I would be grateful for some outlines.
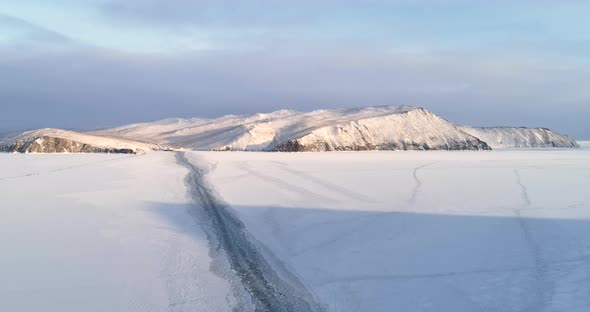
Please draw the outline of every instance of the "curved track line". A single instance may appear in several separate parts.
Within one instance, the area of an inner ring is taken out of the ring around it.
[[[421,190],[422,184],[422,182],[418,176],[418,171],[424,168],[432,165],[436,163],[435,162],[431,162],[433,163],[430,163],[418,166],[413,169],[413,178],[415,182],[415,185],[412,191],[411,197],[410,197],[408,201],[410,204],[414,204],[418,195]]]
[[[536,312],[542,311],[551,295],[552,289],[553,287],[547,276],[547,270],[548,264],[543,260],[540,248],[533,236],[533,232],[529,224],[522,215],[522,211],[530,207],[532,203],[529,196],[527,187],[523,184],[519,169],[513,169],[516,184],[520,187],[523,202],[522,207],[513,209],[517,219],[518,223],[530,252],[533,261],[534,281],[533,280],[534,293],[532,298],[533,302],[527,307],[525,311]]]

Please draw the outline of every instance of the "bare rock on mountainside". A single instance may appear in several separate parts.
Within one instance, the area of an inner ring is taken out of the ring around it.
[[[115,138],[111,138],[103,136],[98,136],[57,129],[42,129],[38,130],[25,132],[15,137],[6,139],[0,143],[0,151],[7,152],[32,153],[115,153],[134,154],[140,151],[149,150],[162,150],[163,148],[156,144],[139,142],[126,139]]]
[[[107,152],[115,153],[136,152],[142,150],[162,150],[164,145],[198,150],[233,151],[348,151],[371,150],[488,150],[495,148],[576,147],[577,143],[568,137],[543,128],[479,128],[456,125],[422,108],[407,106],[378,106],[349,109],[302,112],[291,110],[281,110],[265,114],[256,114],[245,116],[229,115],[213,119],[167,119],[158,121],[134,124],[94,132],[80,133],[55,129],[44,129],[24,133],[8,141],[0,142],[0,150],[15,152]]]

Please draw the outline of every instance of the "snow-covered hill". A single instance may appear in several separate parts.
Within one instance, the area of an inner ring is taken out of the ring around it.
[[[559,134],[546,128],[502,127],[460,127],[461,130],[486,142],[491,148],[537,148],[560,147],[570,148],[579,146],[576,141],[564,135]]]
[[[86,133],[49,129],[27,132],[14,139],[0,143],[0,151],[37,152],[135,152],[139,150],[160,149],[165,146],[198,150],[271,151],[334,151],[357,150],[487,150],[500,147],[577,147],[576,141],[543,128],[476,128],[456,125],[422,108],[407,106],[379,106],[349,109],[302,112],[291,110],[281,110],[266,114],[262,113],[244,116],[229,115],[213,119],[192,118],[188,119],[168,119],[152,122],[133,124],[115,128]]]
[[[0,151],[9,152],[34,153],[134,153],[144,150],[160,150],[164,148],[157,144],[140,142],[133,140],[121,138],[113,138],[106,136],[101,136],[58,129],[52,129],[48,128],[31,131],[28,131],[14,137],[0,141]]]
[[[331,124],[308,131],[304,135],[291,137],[286,140],[280,140],[270,145],[273,150],[298,151],[364,150],[483,150],[490,149],[486,143],[459,130],[456,126],[424,109],[411,109],[403,112],[368,117]]]
[[[453,124],[424,109],[407,106],[382,106],[342,110],[318,110],[310,112],[299,112],[291,110],[282,110],[267,114],[256,114],[249,116],[237,116],[231,115],[212,120],[196,119],[177,119],[138,124],[96,132],[100,135],[148,140],[171,145],[200,150],[237,150],[300,151],[365,150],[406,150],[410,149],[425,150],[475,150],[490,149],[486,143],[460,130]]]

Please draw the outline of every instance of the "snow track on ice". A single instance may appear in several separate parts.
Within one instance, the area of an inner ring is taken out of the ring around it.
[[[322,311],[321,306],[313,301],[311,294],[289,272],[282,272],[281,276],[289,274],[289,282],[285,281],[273,269],[264,257],[261,250],[253,243],[242,222],[231,212],[229,208],[214,196],[211,190],[204,181],[205,172],[190,162],[183,153],[177,153],[177,162],[190,170],[187,180],[191,195],[199,214],[203,215],[206,219],[205,230],[208,234],[212,246],[216,253],[226,257],[232,272],[239,278],[241,285],[248,294],[257,312],[303,312]]]

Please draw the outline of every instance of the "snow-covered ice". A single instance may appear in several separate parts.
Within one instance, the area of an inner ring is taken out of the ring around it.
[[[330,153],[186,152],[185,156],[202,174],[211,191],[210,197],[222,203],[244,223],[248,237],[283,283],[297,283],[296,291],[315,303],[312,310],[341,311],[442,311],[465,312],[481,311],[580,312],[590,310],[590,192],[590,150],[587,143],[581,142],[582,149],[560,150],[509,150],[482,152],[336,152]],[[251,311],[234,271],[230,270],[220,245],[211,245],[207,223],[187,195],[192,186],[185,183],[189,171],[172,152],[152,152],[136,155],[67,154],[0,154],[0,311]]]
[[[230,205],[279,271],[284,270],[295,275],[328,311],[536,311],[589,311],[590,307],[590,194],[587,190],[590,180],[590,151],[576,150],[466,152],[370,152],[286,154],[282,153],[233,153],[191,152],[188,158],[209,170],[208,179],[220,199]]]
[[[27,311],[143,312],[150,311],[228,311],[236,304],[227,281],[210,271],[212,261],[205,236],[188,212],[189,207],[184,181],[187,170],[177,165],[173,153],[154,152],[142,155],[64,154],[0,154],[0,311],[22,312]]]

